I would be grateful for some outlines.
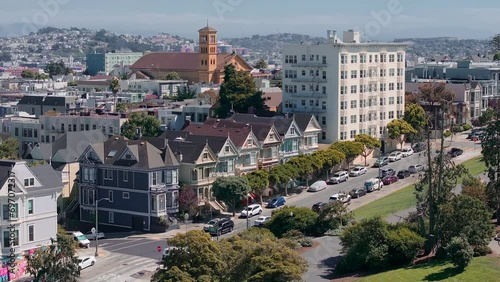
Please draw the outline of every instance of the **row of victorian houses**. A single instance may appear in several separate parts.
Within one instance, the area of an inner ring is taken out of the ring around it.
[[[127,229],[151,231],[155,229],[161,216],[168,217],[178,212],[179,183],[193,187],[197,193],[199,206],[210,206],[214,209],[220,210],[225,208],[223,203],[219,203],[212,198],[211,186],[217,177],[247,174],[258,169],[267,169],[285,162],[292,157],[312,153],[318,149],[318,138],[322,128],[313,114],[297,114],[291,117],[269,118],[258,117],[248,114],[235,114],[227,119],[207,119],[203,125],[188,124],[182,131],[167,131],[158,137],[143,137],[136,140],[129,140],[120,136],[111,137],[103,143],[89,145],[79,159],[80,167],[80,194],[79,198],[80,210],[80,221],[93,224],[97,200],[106,199],[98,203],[99,223],[111,229]]]

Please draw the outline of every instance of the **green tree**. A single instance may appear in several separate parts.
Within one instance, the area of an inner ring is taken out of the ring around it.
[[[120,81],[118,77],[113,77],[113,78],[110,83],[109,88],[114,95],[116,95],[120,90]]]
[[[247,178],[251,188],[251,191],[259,196],[261,205],[263,205],[263,199],[262,199],[264,191],[268,189],[270,184],[269,179],[269,174],[267,171],[263,170],[258,170],[250,173],[244,176]]]
[[[467,176],[469,177],[464,178],[462,182],[462,195],[471,196],[469,197],[475,198],[486,204],[488,204],[488,197],[486,188],[486,184],[482,182],[479,178],[471,176]]]
[[[204,282],[221,281],[220,277],[222,277],[225,270],[229,267],[223,259],[219,244],[211,239],[210,235],[200,230],[192,230],[188,232],[179,234],[168,240],[169,246],[178,247],[171,251],[170,255],[164,258],[162,262],[163,267],[154,274],[152,281],[161,282],[170,280],[175,281],[199,281]],[[183,280],[172,280],[177,278]]]
[[[30,79],[34,79],[35,77],[35,73],[33,71],[29,70],[23,70],[21,74],[21,77]]]
[[[309,156],[304,155],[304,156],[295,157],[290,159],[287,163],[290,167],[291,166],[295,167],[298,175],[302,180],[306,181],[306,185],[308,188],[309,180],[310,178],[315,169],[314,168],[315,163],[314,163],[312,158]]]
[[[500,110],[499,105],[494,105],[486,128],[485,133],[481,142],[483,158],[487,167],[488,177],[490,181],[487,185],[487,192],[490,205],[496,213],[497,224],[500,225]]]
[[[445,246],[449,244],[453,237],[463,236],[467,241],[475,250],[488,245],[492,238],[494,229],[490,222],[491,212],[485,204],[479,200],[465,195],[456,195],[447,203],[440,206],[441,215],[439,225],[440,223],[440,232],[441,246]]]
[[[410,134],[418,138],[419,140],[424,131],[428,121],[427,113],[425,111],[420,105],[416,104],[410,104],[405,107],[405,113],[403,119],[405,121],[412,126],[412,128],[417,132]],[[412,142],[413,140],[415,138],[412,138]]]
[[[313,153],[312,156],[314,163],[318,164],[322,168],[318,172],[318,179],[323,173],[326,175],[326,179],[330,178],[328,174],[332,169],[333,167],[342,163],[345,159],[345,155],[340,151],[331,149],[325,150],[320,150]]]
[[[118,102],[116,105],[116,111],[119,112],[126,112],[128,108],[127,104],[123,102]]]
[[[250,229],[228,239],[224,239],[221,243],[221,248],[223,252],[224,261],[230,261],[231,263],[223,280],[228,282],[237,281],[270,282],[277,282],[300,281],[303,274],[307,268],[306,262],[295,249],[291,248],[287,240],[278,239],[266,229],[262,228],[258,229]]]
[[[271,220],[265,225],[276,237],[280,238],[286,233],[292,230],[296,230],[300,232],[305,235],[310,235],[314,234],[315,225],[318,214],[313,211],[309,208],[303,207],[285,206],[278,210],[273,211]]]
[[[474,252],[472,246],[471,247],[466,238],[459,236],[460,237],[455,237],[451,239],[450,243],[446,247],[447,256],[450,260],[458,269],[463,271],[470,263],[473,257]]]
[[[47,73],[52,77],[56,75],[67,75],[70,73],[72,73],[72,70],[70,68],[66,67],[63,61],[62,60],[57,62],[52,62],[47,65],[44,70]]]
[[[401,119],[395,119],[390,122],[387,126],[388,133],[390,139],[397,140],[401,147],[401,150],[405,139],[405,135],[417,133],[415,129],[408,123],[405,120]]]
[[[331,144],[329,148],[333,150],[337,150],[345,155],[345,161],[347,165],[347,170],[350,171],[350,167],[352,163],[356,158],[362,154],[364,149],[364,145],[361,143],[354,141],[338,141],[332,144]]]
[[[270,185],[273,187],[278,188],[282,184],[285,188],[285,195],[288,195],[288,185],[291,181],[296,179],[298,177],[298,173],[296,168],[288,163],[283,164],[285,165],[281,165],[272,167],[269,173],[269,177]]]
[[[480,126],[484,126],[491,122],[494,119],[495,115],[495,110],[491,108],[487,108],[485,112],[483,112],[481,116],[479,118],[479,123],[482,125]]]
[[[255,68],[258,69],[267,69],[268,65],[266,61],[267,60],[261,59],[255,64]]]
[[[232,207],[233,217],[235,214],[235,206],[238,201],[246,198],[251,190],[251,188],[247,178],[243,176],[230,176],[226,177],[218,177],[212,185],[212,190],[214,195],[217,200],[222,201],[228,204]]]
[[[346,225],[354,219],[353,213],[349,211],[346,205],[339,201],[335,201],[335,202],[327,204],[320,212],[316,221],[316,229],[317,235],[322,235],[326,232],[330,230],[334,230],[342,226]]]
[[[490,41],[490,46],[496,51],[500,51],[500,34],[497,34],[493,36]]]
[[[187,99],[192,99],[196,97],[196,89],[192,89],[188,86],[187,86],[179,89],[176,99],[178,101],[183,101]]]
[[[148,115],[144,113],[133,113],[126,122],[122,125],[121,129],[122,135],[129,139],[136,139],[136,129],[141,128],[142,136],[147,137],[155,137],[159,135],[160,129],[160,122],[156,117]]]
[[[164,78],[166,80],[181,80],[181,79],[180,75],[176,72],[169,72],[169,74],[168,72]]]
[[[365,167],[367,164],[367,157],[371,155],[374,150],[381,147],[381,142],[375,138],[369,135],[365,134],[360,134],[355,136],[355,141],[362,144],[364,148],[361,154],[364,157],[365,161]]]
[[[71,236],[64,234],[64,230],[59,230],[55,240],[52,245],[37,249],[32,255],[26,255],[27,265],[27,271],[34,279],[34,281],[60,281],[77,282],[80,275],[80,268],[78,264],[78,258],[76,257],[75,242]]]
[[[0,144],[0,159],[6,159],[13,160],[18,159],[19,141],[12,137],[10,137],[4,141]]]
[[[254,107],[257,112],[266,110],[266,106],[264,104],[264,100],[262,96],[262,92],[257,90],[255,83],[253,79],[248,72],[242,71],[237,71],[235,67],[231,64],[224,67],[224,82],[221,84],[219,94],[219,105],[215,112],[217,117],[222,118],[226,118],[232,109],[236,112],[246,113],[250,107]]]

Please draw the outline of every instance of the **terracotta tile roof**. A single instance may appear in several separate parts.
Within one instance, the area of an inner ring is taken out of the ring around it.
[[[207,26],[205,27],[200,29],[198,32],[209,31],[218,31],[215,29],[211,27]]]
[[[164,52],[158,53],[150,53],[143,56],[130,67],[133,71],[142,70],[148,70],[155,71],[156,69],[161,70],[195,71],[198,71],[200,66],[200,53]],[[235,54],[217,54],[218,70],[222,70],[229,61],[239,55]]]

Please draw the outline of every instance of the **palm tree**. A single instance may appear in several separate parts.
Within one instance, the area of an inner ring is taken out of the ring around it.
[[[112,91],[113,95],[113,100],[114,106],[116,109],[116,96],[120,89],[119,77],[113,77],[113,78],[110,84],[110,90]]]

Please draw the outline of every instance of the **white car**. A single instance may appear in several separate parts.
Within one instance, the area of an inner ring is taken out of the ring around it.
[[[85,234],[85,235],[88,240],[95,240],[96,236],[90,231]],[[106,238],[105,237],[105,236],[103,232],[98,232],[97,234],[97,238],[100,239]]]
[[[84,269],[91,266],[94,266],[96,262],[96,258],[93,256],[86,256],[88,257],[84,257],[78,258],[78,264],[80,268],[80,269]]]
[[[328,184],[336,184],[347,181],[349,177],[349,175],[347,171],[341,171],[334,173],[332,177],[328,180]]]
[[[351,201],[351,197],[350,195],[343,192],[338,192],[340,193],[335,194],[331,196],[330,195],[329,201],[330,203],[340,201],[338,202],[343,202],[341,203],[349,205]]]
[[[327,184],[326,182],[322,180],[319,180],[310,185],[308,191],[311,192],[317,192],[323,190],[327,188]]]
[[[403,157],[407,157],[413,155],[414,153],[413,149],[411,148],[405,148],[401,150],[401,153]]]
[[[251,204],[253,205],[249,205],[246,209],[241,212],[241,217],[252,217],[256,215],[260,215],[262,212],[263,211],[261,205],[257,204]]]
[[[392,152],[388,157],[389,161],[392,162],[398,161],[401,160],[402,156],[402,153],[399,151],[394,151],[396,152]]]
[[[257,218],[254,223],[254,226],[260,227],[265,226],[263,225],[271,219],[271,216],[261,216]]]
[[[350,173],[349,176],[355,177],[358,176],[362,175],[366,173],[367,173],[367,169],[364,167],[359,166],[354,168],[353,168]]]

